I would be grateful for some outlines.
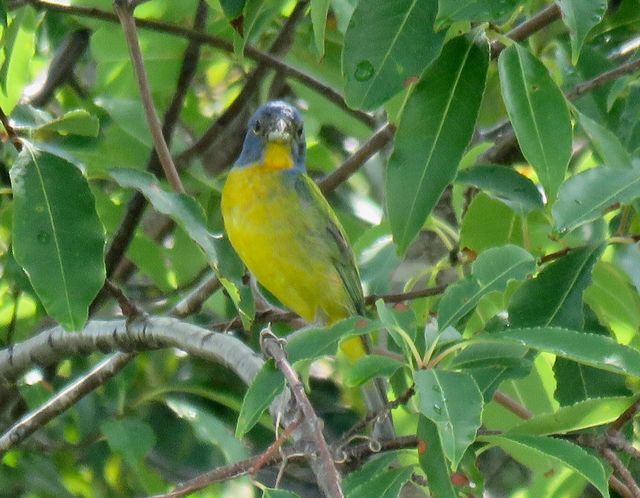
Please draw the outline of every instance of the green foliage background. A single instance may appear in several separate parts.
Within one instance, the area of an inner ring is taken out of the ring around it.
[[[269,322],[284,336],[300,325],[255,298],[241,265],[223,236],[218,202],[225,175],[239,151],[248,115],[267,98],[287,98],[304,114],[308,172],[326,188],[334,170],[356,172],[325,189],[354,246],[372,313],[366,321],[350,319],[328,330],[308,329],[287,343],[289,358],[298,365],[331,443],[365,413],[356,387],[377,375],[387,378],[391,400],[415,385],[416,395],[392,412],[398,434],[418,437],[407,449],[356,462],[343,470],[346,496],[420,496],[557,496],[625,495],[633,486],[602,448],[618,437],[618,462],[639,479],[636,423],[617,428],[615,421],[637,401],[640,372],[640,85],[640,2],[593,0],[312,0],[298,5],[292,0],[152,0],[137,6],[138,36],[157,111],[170,131],[171,149],[187,194],[171,193],[157,161],[123,33],[108,0],[72,0],[68,9],[36,0],[0,2],[0,106],[23,145],[19,154],[5,133],[0,154],[0,339],[7,349],[57,322],[68,331],[80,331],[89,320],[119,317],[120,307],[103,289],[106,275],[149,316],[167,315],[204,280],[218,279],[201,306],[180,317],[186,322],[233,335],[257,350],[257,334]],[[142,345],[143,352],[121,372],[20,444],[2,453],[0,496],[137,496],[161,493],[206,470],[244,459],[266,448],[275,439],[273,423],[264,411],[283,380],[264,369],[249,390],[228,368],[179,352]],[[68,350],[55,365],[38,365],[16,379],[4,379],[0,393],[0,426],[2,433],[100,360],[103,353]],[[262,490],[246,477],[208,487],[196,496],[315,496],[314,485],[286,475],[283,490]],[[353,366],[334,354],[342,337],[380,330],[379,351]],[[272,486],[274,476],[265,471],[255,479]],[[203,26],[193,28],[197,7]]]

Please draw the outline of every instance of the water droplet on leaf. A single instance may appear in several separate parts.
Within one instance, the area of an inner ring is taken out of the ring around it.
[[[357,64],[354,74],[355,80],[363,82],[369,80],[373,76],[374,68],[370,61],[363,60]]]
[[[442,413],[442,409],[439,404],[434,404],[433,407],[433,411],[434,409],[435,413],[440,414]]]

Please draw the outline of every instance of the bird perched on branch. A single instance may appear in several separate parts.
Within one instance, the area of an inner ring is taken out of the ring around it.
[[[222,211],[226,232],[235,250],[258,281],[286,306],[308,321],[330,324],[344,318],[365,313],[364,300],[355,258],[344,231],[330,206],[314,182],[305,172],[306,146],[302,118],[294,107],[283,101],[272,101],[261,106],[250,119],[242,151],[227,179],[222,196]],[[362,337],[355,337],[343,341],[341,348],[353,362],[367,353]],[[384,396],[370,384],[365,390],[365,397],[369,405],[384,405]]]

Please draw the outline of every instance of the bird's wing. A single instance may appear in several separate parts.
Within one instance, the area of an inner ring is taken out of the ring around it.
[[[296,177],[295,186],[305,212],[305,218],[314,224],[313,230],[319,233],[323,240],[327,241],[328,256],[339,275],[351,300],[356,312],[360,314],[364,314],[364,299],[360,279],[352,249],[347,240],[344,230],[332,209],[312,179],[304,174]]]

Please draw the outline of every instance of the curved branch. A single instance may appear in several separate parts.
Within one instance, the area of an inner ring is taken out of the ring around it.
[[[232,336],[208,330],[173,318],[159,317],[149,317],[144,319],[127,324],[126,320],[90,321],[82,331],[70,333],[58,326],[44,331],[33,337],[4,350],[0,350],[0,381],[9,382],[34,365],[47,366],[74,355],[86,355],[96,352],[122,351],[127,352],[152,350],[170,347],[175,347],[191,354],[220,364],[233,371],[244,383],[249,384],[265,362],[251,348]]]

